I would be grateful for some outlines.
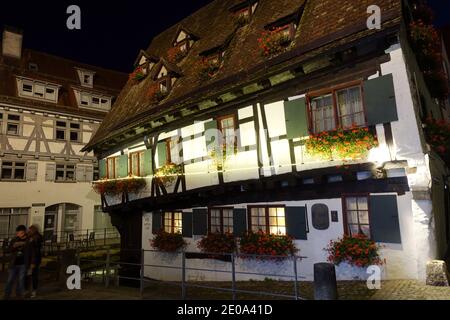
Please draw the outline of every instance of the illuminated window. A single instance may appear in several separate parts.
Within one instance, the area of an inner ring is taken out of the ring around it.
[[[345,197],[344,199],[345,215],[347,223],[347,233],[351,236],[363,234],[370,238],[371,237],[370,230],[369,208],[368,203],[368,196],[360,196],[358,197]]]
[[[338,128],[347,129],[354,127],[365,126],[365,117],[362,99],[362,93],[360,85],[347,88],[339,89],[335,90],[331,90],[327,93],[310,97],[310,116],[313,132],[316,134],[327,131],[333,131]]]
[[[233,233],[233,208],[212,208],[209,212],[209,231],[212,233]]]
[[[266,233],[274,234],[279,235],[286,235],[285,212],[285,207],[250,207],[250,215],[249,217],[250,221],[249,226],[250,224],[251,231],[256,232],[262,231]]]
[[[164,212],[162,215],[163,229],[165,232],[174,234],[177,233],[182,233],[182,213],[180,212]]]
[[[180,142],[178,137],[172,137],[174,138],[167,139],[166,142],[166,147],[167,163],[179,164],[181,162],[180,155]]]

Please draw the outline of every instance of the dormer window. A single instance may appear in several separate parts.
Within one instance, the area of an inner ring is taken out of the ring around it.
[[[215,52],[207,54],[202,57],[202,67],[200,71],[200,80],[205,81],[207,81],[214,77],[221,68],[223,64],[223,60],[224,58],[225,52],[221,50]]]
[[[98,94],[87,92],[76,90],[74,90],[75,95],[78,101],[79,107],[84,108],[89,108],[96,109],[100,111],[109,111],[111,108],[112,101],[112,97],[108,96],[105,96]]]
[[[167,53],[167,57],[170,63],[176,64],[182,61],[184,57],[186,57],[188,53],[192,47],[194,43],[198,38],[198,37],[180,27],[177,33],[177,35],[173,42],[173,46],[169,49]]]
[[[58,99],[58,92],[60,86],[30,79],[22,78],[17,78],[18,95],[21,97],[30,98],[49,102],[56,103]]]
[[[132,80],[138,81],[138,82],[146,78],[152,69],[159,60],[157,57],[154,57],[150,55],[145,51],[141,50],[139,55],[135,62],[134,67],[135,65],[135,70],[128,77]]]
[[[235,6],[230,9],[233,13],[235,17],[236,21],[236,24],[240,27],[244,26],[244,25],[248,24],[251,18],[254,14],[258,5],[258,1],[245,1]]]
[[[89,71],[90,70],[77,69],[77,72],[80,80],[80,84],[84,87],[87,87],[92,88],[93,86],[95,72]]]
[[[166,63],[164,59],[159,63],[159,70],[153,79],[154,80],[153,84],[149,87],[148,92],[148,97],[154,102],[159,102],[165,98],[169,95],[175,82],[181,75],[177,68],[170,65]]]
[[[31,61],[28,65],[28,69],[31,71],[37,72],[38,70],[38,65],[35,63],[31,63]]]

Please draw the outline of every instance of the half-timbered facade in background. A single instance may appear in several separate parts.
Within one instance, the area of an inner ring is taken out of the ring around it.
[[[91,182],[98,179],[98,162],[93,153],[81,150],[91,138],[99,126],[106,113],[110,110],[114,100],[127,78],[125,74],[79,63],[39,52],[22,48],[22,33],[6,26],[2,34],[0,57],[0,238],[6,238],[13,235],[18,224],[37,224],[43,229],[47,239],[51,239],[53,235],[63,235],[80,230],[110,227],[109,219],[102,214],[99,196],[92,191]]]
[[[393,0],[285,0],[217,0],[157,36],[137,59],[136,70],[98,131],[85,150],[94,150],[100,159],[100,178],[104,181],[123,181],[135,176],[146,178],[147,186],[139,191],[113,196],[105,194],[101,202],[122,234],[123,259],[139,261],[140,257],[127,250],[150,249],[150,241],[157,231],[181,232],[189,244],[188,250],[196,251],[199,238],[209,232],[232,232],[238,238],[247,230],[293,235],[304,259],[298,266],[300,275],[311,279],[314,263],[326,261],[325,248],[329,242],[347,234],[363,233],[382,245],[385,278],[424,278],[427,260],[445,257],[449,244],[448,169],[442,160],[426,143],[422,124],[427,117],[444,118],[443,104],[431,97],[408,40],[407,27],[411,18],[409,1]],[[353,134],[363,134],[362,138],[347,141],[343,145],[362,144],[374,140],[367,155],[341,154],[336,149],[326,157],[320,156],[320,144],[330,136]],[[376,4],[382,9],[382,30],[367,28],[367,7]],[[178,271],[146,268],[146,276],[161,279],[179,279]],[[220,274],[190,273],[190,279],[221,280]],[[144,258],[151,263],[163,259],[158,253],[147,253]],[[205,260],[189,262],[206,267],[218,263]],[[351,278],[355,276],[340,270],[338,276]],[[282,269],[284,266],[267,264],[263,267]],[[264,268],[256,262],[252,267]],[[315,151],[311,141],[317,142]]]

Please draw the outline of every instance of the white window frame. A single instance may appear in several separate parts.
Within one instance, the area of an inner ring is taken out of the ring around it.
[[[19,97],[29,98],[37,100],[55,103],[59,102],[58,101],[59,91],[60,85],[52,84],[44,82],[31,79],[21,78],[17,78],[18,89],[18,93]],[[26,86],[31,87],[31,90],[25,90],[24,87]]]

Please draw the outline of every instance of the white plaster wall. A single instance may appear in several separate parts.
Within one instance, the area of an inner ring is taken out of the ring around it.
[[[327,254],[325,250],[331,240],[335,240],[343,236],[344,232],[342,202],[341,198],[309,201],[294,201],[275,203],[290,206],[307,206],[309,228],[308,240],[296,240],[296,245],[299,250],[298,256],[306,257],[297,264],[298,274],[301,280],[314,280],[314,263],[327,262]],[[415,231],[413,214],[411,204],[411,193],[398,197],[399,218],[402,241],[402,245],[382,244],[381,256],[385,263],[381,270],[383,279],[418,279],[416,248],[414,236]],[[151,246],[150,242],[153,238],[152,229],[152,213],[144,213],[143,218],[143,231],[142,246],[144,250],[149,250],[145,255],[145,263],[149,265],[160,265],[172,267],[181,267],[181,255],[156,252]],[[288,276],[293,274],[293,261],[287,261],[280,263],[237,259],[236,264],[237,272],[272,274]],[[330,211],[338,211],[338,222],[331,222],[328,230],[316,230],[312,225],[311,207],[318,203],[323,203],[327,205]],[[145,267],[145,276],[154,279],[170,281],[179,281],[181,277],[181,270],[177,269],[153,267]],[[186,266],[189,268],[221,270],[231,270],[231,263],[207,259],[187,259]],[[229,281],[231,277],[230,273],[197,271],[190,270],[187,274],[187,279],[195,281]],[[336,267],[338,280],[366,279],[365,271],[344,265]],[[242,281],[249,280],[264,280],[264,278],[270,278],[282,280],[290,280],[286,277],[274,276],[262,276],[242,274],[238,274],[237,279]],[[197,244],[201,237],[195,235],[194,238],[185,238],[188,243],[187,252],[199,252]],[[233,206],[236,208],[247,208],[247,205],[271,205],[269,203],[239,204]],[[193,209],[186,209],[185,212],[189,212]]]
[[[45,181],[46,161],[32,161],[38,163],[38,174],[37,181],[17,182],[0,182],[0,208],[31,208],[30,212],[30,216],[28,220],[29,224],[38,223],[42,229],[46,207],[61,203],[71,203],[82,206],[81,229],[93,229],[94,217],[94,206],[101,204],[100,198],[93,190],[90,182],[82,183],[83,182],[71,183],[57,183]],[[39,204],[44,203],[45,207],[32,207],[32,204]]]

